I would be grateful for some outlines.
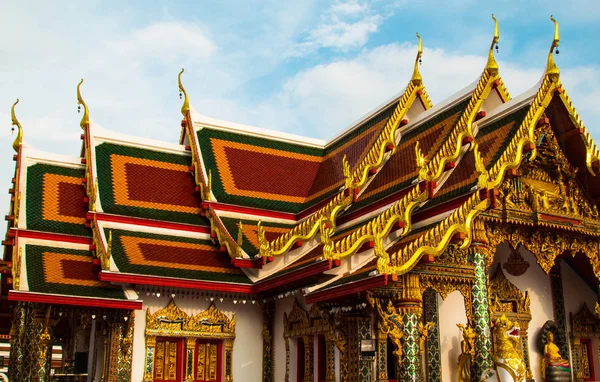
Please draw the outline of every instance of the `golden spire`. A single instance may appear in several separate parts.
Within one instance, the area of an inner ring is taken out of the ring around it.
[[[182,68],[182,69],[178,76],[178,83],[180,94],[180,99],[181,97],[182,92],[184,96],[184,102],[181,109],[181,112],[184,117],[186,117],[187,113],[190,109],[188,96],[186,91],[183,86],[181,80],[181,76],[183,72],[184,74],[184,68]]]
[[[77,86],[77,97],[78,105],[82,105],[84,110],[84,113],[80,122],[80,125],[83,130],[85,130],[89,124],[89,113],[88,108],[86,104],[81,97],[80,88],[81,85],[84,81],[83,77]],[[78,106],[78,111],[80,110]]]
[[[491,16],[495,23],[495,27],[494,36],[490,48],[488,56],[488,60],[486,65],[486,69],[492,74],[497,74],[498,70],[498,66],[495,59],[493,52],[494,48],[498,49],[499,33],[498,22],[494,15]]]
[[[560,39],[559,36],[559,27],[558,22],[554,19],[552,15],[549,17],[555,26],[554,38],[549,51],[547,65],[546,73],[554,83],[557,81],[560,74],[560,72],[555,63],[553,58],[553,54],[556,47],[556,54],[560,53],[557,48],[558,48]]]
[[[20,145],[21,147],[23,134],[22,131],[22,127],[18,120],[17,120],[14,109],[15,109],[15,106],[19,103],[19,99],[17,99],[15,103],[12,105],[11,112],[12,123],[13,127],[13,132],[14,130],[14,126],[17,126],[18,132],[17,131],[17,136],[13,143],[13,148],[17,153],[19,150]]]
[[[418,67],[421,62],[422,53],[423,51],[422,44],[422,40],[417,31],[416,36],[417,36],[419,40],[418,49],[417,55],[415,61],[413,73],[411,80],[415,85],[420,85],[422,82],[422,78],[419,71]]]

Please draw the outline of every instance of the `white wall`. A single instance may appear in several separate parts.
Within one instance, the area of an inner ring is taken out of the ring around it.
[[[441,296],[437,293],[439,312],[439,318],[440,340],[442,368],[442,379],[444,382],[457,381],[458,358],[461,352],[460,344],[462,337],[460,330],[457,326],[458,323],[466,324],[467,320],[463,296],[459,291],[454,291],[448,295],[446,299],[442,300]]]
[[[535,256],[530,252],[524,248],[520,248],[519,252],[530,265],[526,272],[522,275],[517,277],[511,275],[503,269],[505,276],[516,286],[523,292],[528,291],[530,295],[532,320],[530,321],[528,333],[529,337],[529,345],[531,368],[535,380],[542,380],[541,373],[541,364],[542,356],[537,348],[537,338],[541,328],[547,320],[553,320],[553,305],[550,278],[537,263]],[[510,254],[510,249],[508,243],[499,244],[493,264],[490,268],[490,278],[494,277],[499,264],[504,264]]]
[[[218,309],[229,315],[235,312],[236,318],[235,338],[233,352],[233,378],[237,381],[258,382],[262,381],[262,331],[263,323],[261,310],[257,302],[252,305],[251,300],[247,300],[246,304],[242,304],[240,298],[237,304],[233,304],[233,299],[225,299],[221,302],[215,297],[215,304]],[[145,359],[145,331],[146,309],[150,308],[151,314],[166,306],[171,298],[163,295],[159,298],[140,294],[140,298],[144,300],[143,309],[136,311],[135,319],[132,376],[132,381],[142,381],[144,373]],[[208,309],[210,302],[203,297],[197,297],[176,295],[175,301],[178,307],[190,315],[194,315]],[[222,373],[224,376],[224,361]]]
[[[593,313],[597,298],[596,292],[592,289],[580,277],[565,261],[561,261],[561,271],[563,286],[563,290],[568,332],[570,336],[571,330],[571,320],[570,315],[578,313],[584,302],[587,303],[587,306]],[[598,349],[598,339],[592,339],[592,345],[595,379],[600,381],[600,369]]]

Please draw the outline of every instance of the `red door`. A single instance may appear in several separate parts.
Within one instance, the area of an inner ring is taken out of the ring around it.
[[[154,380],[156,382],[170,381],[182,382],[182,371],[183,367],[182,346],[183,343],[181,339],[157,339],[156,342],[155,353]]]
[[[222,341],[212,341],[199,339],[196,343],[195,360],[195,382],[221,382],[222,349]]]

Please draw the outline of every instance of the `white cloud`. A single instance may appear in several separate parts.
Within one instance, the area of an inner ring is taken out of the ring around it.
[[[298,44],[294,49],[294,55],[301,55],[309,53],[320,48],[330,48],[346,52],[352,49],[361,48],[368,42],[370,35],[378,31],[379,25],[383,22],[384,17],[372,11],[367,4],[360,4],[357,0],[345,2],[337,2],[333,5],[323,15],[319,23],[307,31],[307,35],[302,43]]]

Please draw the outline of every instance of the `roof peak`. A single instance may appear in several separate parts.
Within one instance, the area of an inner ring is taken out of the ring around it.
[[[419,66],[420,65],[422,61],[421,59],[423,50],[422,43],[422,39],[417,31],[416,36],[419,41],[418,46],[418,50],[417,55],[415,61],[414,68],[411,80],[415,85],[421,85],[422,81],[422,77],[419,71],[418,65]]]
[[[486,66],[486,70],[492,74],[498,74],[498,65],[495,59],[493,51],[495,47],[498,52],[499,31],[498,22],[493,13],[491,16],[495,23],[495,29],[493,39],[489,51],[488,56],[488,60]]]
[[[547,63],[546,74],[552,82],[557,82],[561,73],[555,63],[553,56],[554,51],[559,54],[558,48],[560,40],[559,33],[559,27],[558,22],[554,19],[551,14],[550,19],[554,23],[555,29],[554,37],[549,51]]]

